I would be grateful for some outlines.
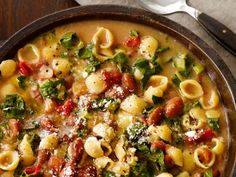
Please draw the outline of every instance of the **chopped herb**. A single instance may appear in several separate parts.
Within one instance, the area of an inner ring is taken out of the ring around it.
[[[116,54],[114,58],[113,59],[115,62],[119,67],[121,71],[121,72],[125,71],[125,69],[127,66],[128,59],[127,55],[122,52],[121,52],[117,54]]]
[[[88,74],[92,74],[90,73],[95,72],[99,67],[100,69],[101,64],[102,63],[93,57],[92,57],[88,60],[88,64],[86,66],[85,70]]]
[[[75,35],[77,34],[73,32],[69,32],[65,34],[64,34],[62,38],[60,39],[60,43],[63,47],[68,48],[70,48],[76,45],[78,41],[79,40],[77,35]]]
[[[174,75],[173,75],[171,79],[175,86],[179,87],[179,86],[181,82],[181,81],[176,74]]]
[[[169,47],[159,47],[158,49],[157,47],[156,53],[158,54],[166,51],[170,49]]]
[[[106,97],[104,98],[100,98],[94,100],[94,102],[93,100],[91,105],[92,109],[93,109],[101,111],[112,111],[112,112],[117,110],[119,106],[120,103],[115,99],[114,98]]]
[[[92,57],[92,50],[94,46],[93,44],[88,44],[87,47],[80,50],[79,50],[78,54],[77,54],[79,58],[83,59],[87,59]]]
[[[213,130],[217,132],[221,131],[220,130],[220,127],[218,118],[207,118],[209,127]]]
[[[153,177],[154,175],[154,169],[152,164],[150,164],[146,161],[138,161],[135,166],[132,166],[131,169],[131,177]]]
[[[18,84],[20,88],[25,89],[26,89],[27,85],[27,81],[30,79],[26,76],[20,75],[22,76],[17,77]]]
[[[0,107],[2,110],[5,118],[13,118],[13,117],[17,119],[22,119],[24,117],[26,109],[25,108],[25,103],[22,97],[16,94],[12,94],[14,95],[7,95],[4,100]]]
[[[33,133],[28,135],[31,137],[29,137],[29,141],[31,145],[33,151],[35,152],[36,150],[39,145],[40,141],[41,141],[39,136],[37,134]]]
[[[189,70],[185,70],[183,71],[179,71],[179,74],[182,74],[180,75],[186,78],[188,78],[190,76],[191,72]]]
[[[156,104],[160,104],[164,102],[164,99],[162,97],[158,97],[154,95],[153,94],[152,99],[153,103]]]
[[[158,150],[156,151],[151,153],[149,159],[150,160],[155,163],[159,163],[158,164],[160,168],[161,173],[162,172],[166,171],[166,168],[164,160],[164,152],[162,150]]]
[[[213,172],[211,168],[209,169],[207,169],[204,173],[204,177],[213,177]]]
[[[195,107],[200,106],[200,102],[198,101],[193,101],[195,102],[188,103],[184,105],[183,113],[184,112],[185,113],[189,112],[189,110]]]
[[[132,36],[139,37],[139,33],[137,31],[133,30],[130,31],[130,36]]]
[[[103,177],[116,177],[115,173],[110,171],[104,170],[103,169],[102,176]]]
[[[146,126],[143,123],[139,122],[135,122],[135,123],[128,127],[126,131],[127,136],[128,140],[132,143],[136,143],[134,144],[138,143],[138,140],[145,135]]]
[[[40,91],[43,97],[46,98],[61,100],[65,100],[66,96],[66,92],[65,83],[63,79],[59,80],[49,80],[44,83],[43,84],[40,88]]]

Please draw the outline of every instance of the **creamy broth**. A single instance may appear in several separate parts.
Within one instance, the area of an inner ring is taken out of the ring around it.
[[[141,176],[154,177],[186,177],[190,176],[197,177],[205,176],[214,177],[220,176],[223,172],[227,147],[227,134],[223,106],[216,88],[208,76],[202,63],[180,43],[170,36],[150,27],[127,22],[103,20],[77,22],[58,27],[37,37],[19,50],[14,59],[1,63],[0,94],[1,109],[0,122],[0,176],[36,176],[85,177],[118,177],[122,176],[136,177]]]

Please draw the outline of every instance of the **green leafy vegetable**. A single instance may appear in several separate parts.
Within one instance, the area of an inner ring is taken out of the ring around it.
[[[209,127],[213,130],[217,132],[221,131],[220,130],[220,127],[218,118],[207,118]]]
[[[154,175],[154,169],[153,165],[147,163],[149,162],[145,161],[138,161],[135,166],[132,166],[131,171],[131,175],[129,176],[134,177],[153,177]]]
[[[204,173],[204,177],[213,177],[213,172],[211,168],[209,169],[207,169]]]
[[[157,47],[156,53],[158,54],[166,51],[170,49],[169,47],[159,47],[158,49]]]
[[[13,118],[20,119],[24,117],[26,111],[25,104],[25,103],[22,97],[16,94],[12,94],[14,95],[7,95],[4,100],[0,107],[3,112],[5,118]]]
[[[103,169],[102,176],[103,177],[116,177],[115,173],[110,171],[104,170]]]
[[[184,105],[183,113],[184,111],[184,113],[189,112],[189,110],[195,107],[200,106],[200,102],[198,101],[193,101],[195,102],[188,103]]]
[[[146,126],[143,123],[139,122],[135,122],[135,123],[128,127],[126,131],[127,137],[130,142],[134,145],[138,146],[139,140],[141,138],[145,135]]]
[[[100,98],[96,99],[93,101],[92,101],[91,105],[92,109],[103,111],[116,111],[118,108],[120,103],[115,99],[114,98],[106,97],[104,98]]]
[[[181,81],[176,74],[174,75],[173,75],[171,79],[175,86],[179,87],[179,86],[181,82]]]
[[[66,97],[66,92],[65,83],[63,79],[59,80],[49,80],[44,83],[43,84],[40,88],[40,91],[43,97],[46,98],[61,100],[64,100]]]
[[[161,173],[162,172],[166,171],[166,168],[164,160],[164,152],[162,150],[158,150],[156,151],[151,153],[149,157],[149,161],[150,160],[155,163],[159,163],[158,164],[160,168]]]
[[[66,48],[70,48],[76,45],[79,39],[77,35],[75,34],[77,33],[71,32],[67,32],[69,33],[64,34],[62,38],[60,40],[61,45]]]
[[[127,66],[128,59],[127,55],[121,52],[117,54],[116,54],[114,58],[112,59],[114,60],[117,65],[118,63],[119,69],[120,67],[121,72],[125,71],[125,69]]]
[[[139,33],[137,31],[133,30],[130,31],[130,36],[132,36],[139,37]]]
[[[26,76],[20,75],[22,76],[17,77],[18,84],[20,88],[25,89],[26,89],[28,80],[30,79]]]
[[[89,44],[85,47],[87,48],[84,48],[78,51],[78,54],[77,54],[79,58],[83,59],[87,59],[92,57],[92,52],[94,45],[93,44]]]
[[[137,60],[134,64],[132,68],[133,68],[133,74],[135,71],[135,69],[137,69],[142,73],[144,77],[142,78],[141,83],[142,88],[144,88],[148,81],[150,77],[150,76],[160,73],[162,71],[162,67],[157,63],[155,63],[151,68],[149,61],[145,59],[141,59]]]
[[[29,133],[34,130],[38,129],[40,126],[38,122],[37,121],[33,121],[29,127],[23,129],[20,133],[18,137],[19,140],[22,140],[25,134]]]
[[[88,74],[92,74],[90,73],[95,72],[99,67],[100,69],[101,64],[102,63],[93,57],[92,57],[88,60],[88,64],[86,66],[85,70]]]
[[[142,114],[147,115],[149,114],[154,110],[155,106],[151,105],[153,106],[149,106],[144,109],[142,113]]]
[[[153,103],[156,104],[160,104],[164,102],[164,99],[162,97],[158,97],[154,95],[153,94],[152,99]]]
[[[0,139],[3,139],[4,135],[4,133],[2,127],[0,127]]]

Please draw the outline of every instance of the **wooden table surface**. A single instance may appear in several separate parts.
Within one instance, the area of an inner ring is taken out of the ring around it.
[[[73,0],[0,0],[0,40],[5,40],[13,34],[18,30],[27,24],[38,18],[56,11],[71,7],[78,6],[78,4]]]

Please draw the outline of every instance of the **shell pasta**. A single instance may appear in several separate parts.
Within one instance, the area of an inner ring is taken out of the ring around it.
[[[228,134],[222,101],[216,87],[208,76],[207,70],[202,62],[174,38],[155,29],[132,23],[106,20],[95,20],[65,24],[42,34],[17,50],[14,58],[8,58],[0,63],[0,177],[23,177],[35,176],[50,177],[204,177],[214,174],[222,175],[225,167],[222,163],[227,157]]]

